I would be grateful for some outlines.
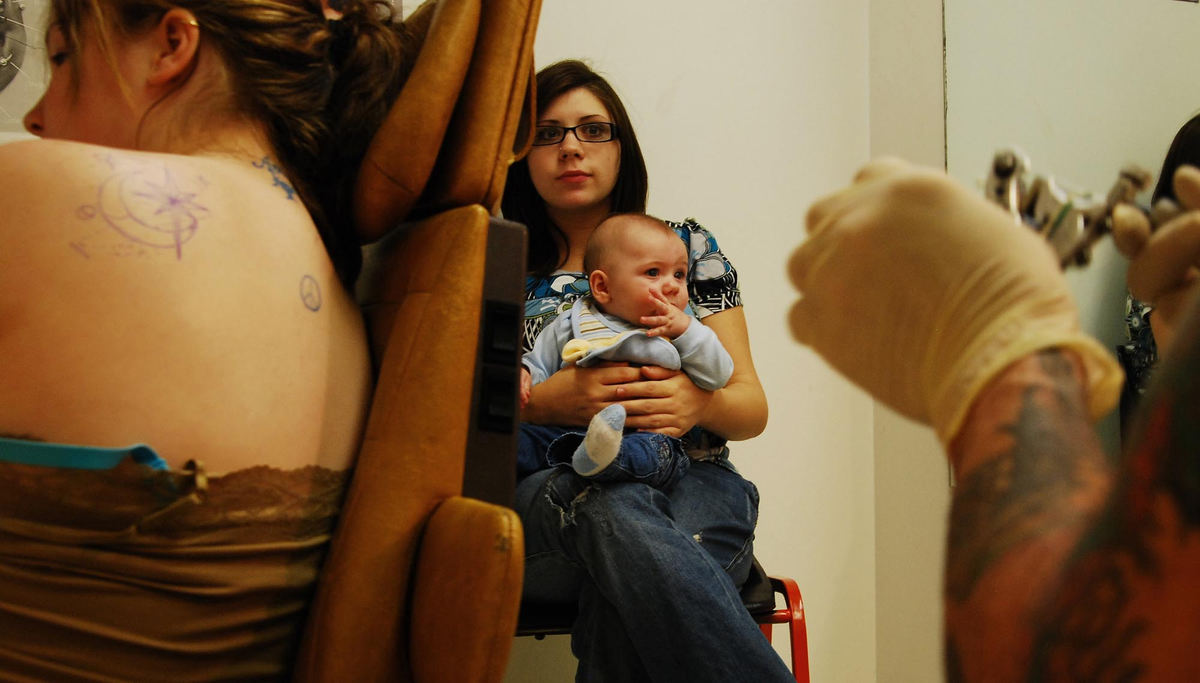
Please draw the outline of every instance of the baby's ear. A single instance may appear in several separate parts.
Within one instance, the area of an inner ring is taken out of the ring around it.
[[[589,283],[591,294],[596,301],[601,304],[607,304],[611,299],[611,293],[608,287],[608,278],[604,271],[598,269],[593,271],[589,276]]]

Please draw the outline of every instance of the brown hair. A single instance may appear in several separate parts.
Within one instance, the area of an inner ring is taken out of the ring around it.
[[[1200,114],[1195,114],[1181,127],[1172,141],[1164,160],[1157,182],[1152,194],[1152,203],[1164,197],[1177,202],[1173,184],[1174,175],[1179,167],[1186,164],[1196,166],[1200,165]]]
[[[542,111],[561,95],[578,88],[585,88],[599,99],[612,117],[621,151],[617,179],[611,195],[611,209],[616,212],[641,212],[645,210],[648,190],[648,180],[645,162],[628,114],[618,95],[607,81],[580,60],[564,60],[541,69],[536,76],[537,111]],[[527,161],[523,159],[510,166],[502,202],[504,218],[525,224],[529,233],[527,270],[531,273],[545,276],[562,265],[567,255],[559,252],[558,241],[566,242],[562,230],[549,218],[544,201],[533,185]]]
[[[637,227],[660,230],[677,240],[680,236],[664,221],[648,214],[628,212],[610,215],[596,227],[589,236],[583,258],[584,273],[590,275],[594,270],[603,269],[609,253],[632,228]]]
[[[311,213],[327,250],[344,283],[353,283],[362,262],[349,208],[359,161],[399,90],[411,66],[413,46],[402,26],[391,22],[391,7],[381,0],[346,0],[341,21],[326,21],[320,0],[52,0],[51,23],[60,29],[69,47],[78,47],[84,33],[95,40],[115,71],[112,34],[131,37],[152,27],[167,11],[177,7],[191,11],[201,28],[201,43],[207,42],[223,60],[230,89],[225,98],[216,93],[205,105],[262,122],[281,166]],[[72,60],[79,51],[70,49]]]

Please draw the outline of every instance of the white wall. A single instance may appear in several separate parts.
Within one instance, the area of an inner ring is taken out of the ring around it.
[[[946,523],[950,491],[948,466],[932,431],[877,405],[874,415],[875,470],[877,682],[900,683],[935,681],[942,679],[941,594]],[[931,167],[944,168],[942,12],[941,0],[871,0],[870,28],[871,156],[896,156]]]
[[[49,3],[45,0],[25,1],[22,20],[29,28],[21,38],[26,47],[18,75],[0,92],[0,144],[14,140],[30,137],[23,130],[21,119],[40,96],[44,86],[44,74],[46,58],[43,45],[45,13]],[[18,36],[10,32],[7,40],[16,40]],[[4,68],[16,68],[14,61]]]
[[[874,528],[871,401],[839,379],[814,356],[790,341],[783,315],[794,298],[783,268],[789,251],[803,236],[803,213],[813,198],[842,184],[868,156],[867,0],[777,0],[741,5],[670,0],[613,0],[597,5],[576,0],[547,0],[543,5],[535,52],[539,66],[567,57],[582,57],[610,78],[630,110],[650,167],[650,212],[670,219],[694,216],[711,229],[739,271],[756,363],[770,400],[771,420],[764,435],[733,447],[734,463],[760,487],[763,499],[756,551],[768,571],[795,577],[805,595],[814,681],[869,682],[875,678],[874,579]],[[512,683],[571,680],[574,665],[565,638],[516,641],[508,678]],[[776,643],[786,641],[777,627]]]
[[[965,183],[983,180],[994,151],[1014,144],[1030,155],[1036,170],[1077,189],[1106,192],[1123,164],[1135,161],[1156,174],[1169,142],[1180,125],[1200,108],[1200,97],[1193,73],[1200,46],[1192,37],[1200,12],[1196,4],[1175,2],[1133,3],[1112,0],[1011,0],[1002,4],[977,0],[945,0],[946,137],[944,155],[950,172]],[[875,414],[877,625],[877,666],[879,682],[941,680],[940,587],[949,476],[932,434],[878,406]],[[944,163],[933,107],[940,106],[941,84],[931,82],[941,61],[939,38],[940,0],[871,0],[871,154],[894,154],[932,166]],[[1111,346],[1124,339],[1121,319],[1125,263],[1106,242],[1088,270],[1068,275],[1087,329]],[[1107,447],[1117,448],[1115,417],[1101,425]]]
[[[1130,2],[1123,0],[1011,0],[1001,3],[978,0],[946,0],[948,102],[948,170],[965,183],[984,179],[992,155],[1000,146],[1015,145],[1027,152],[1036,172],[1051,175],[1068,187],[1105,194],[1124,163],[1136,162],[1156,175],[1169,143],[1180,126],[1200,109],[1200,94],[1195,69],[1200,52],[1194,29],[1200,24],[1200,6],[1189,2]],[[1124,261],[1107,241],[1096,250],[1094,264],[1085,272],[1071,273],[1070,280],[1086,326],[1110,348],[1123,340]],[[1102,425],[1107,448],[1117,448],[1116,414]]]

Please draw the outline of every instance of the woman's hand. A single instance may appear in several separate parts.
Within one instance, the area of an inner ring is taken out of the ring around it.
[[[700,422],[715,394],[697,387],[686,374],[677,370],[669,370],[655,366],[644,366],[639,369],[643,381],[636,381],[615,387],[627,411],[626,426],[644,431],[656,432],[679,438]]]
[[[598,411],[612,403],[623,402],[627,411],[627,427],[680,437],[696,425],[712,400],[714,394],[696,387],[684,373],[651,366],[637,368],[618,363],[609,363],[588,368],[566,367],[532,388],[521,419],[532,423],[571,426],[586,426]]]
[[[586,426],[596,412],[613,403],[622,402],[627,410],[627,427],[681,436],[698,424],[732,441],[752,438],[764,430],[767,417],[766,399],[754,367],[743,311],[739,306],[708,316],[703,323],[712,328],[734,360],[734,372],[727,385],[716,393],[700,389],[684,373],[651,366],[637,368],[617,363],[602,364],[589,368],[566,367],[532,388],[530,398],[522,413],[521,420],[533,423],[569,426]]]
[[[594,414],[605,407],[621,400],[627,393],[622,392],[627,383],[637,381],[641,376],[639,370],[622,363],[606,363],[587,368],[579,368],[573,365],[559,370],[542,382],[532,387],[528,401],[524,407],[521,420],[537,424],[569,426],[586,426]]]
[[[532,389],[532,377],[530,372],[527,367],[522,366],[520,370],[519,396],[520,406],[522,411],[529,402]]]
[[[641,380],[617,387],[627,409],[627,426],[679,436],[698,425],[731,441],[753,438],[765,429],[768,413],[766,397],[755,370],[743,308],[736,306],[708,316],[701,323],[713,330],[733,360],[734,370],[725,387],[715,392],[710,392],[697,387],[686,374],[657,367],[641,367]]]

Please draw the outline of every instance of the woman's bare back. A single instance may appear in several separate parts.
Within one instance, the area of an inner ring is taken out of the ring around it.
[[[183,156],[118,150],[70,142],[30,141],[0,146],[0,168],[6,169],[7,195],[0,226],[0,434],[98,447],[148,443],[176,468],[191,459],[203,461],[209,472],[220,473],[262,464],[288,469],[313,464],[339,469],[349,464],[357,447],[370,387],[369,363],[359,310],[341,285],[308,213],[286,178],[269,158]]]

